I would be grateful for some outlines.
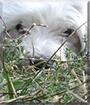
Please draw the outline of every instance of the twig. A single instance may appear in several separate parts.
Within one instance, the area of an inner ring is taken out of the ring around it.
[[[23,95],[25,96],[20,96],[16,98],[6,101],[4,101],[0,102],[0,104],[3,104],[12,102],[20,99],[21,100],[22,99],[26,99],[31,97],[32,96]]]
[[[83,85],[82,83],[75,72],[73,68],[72,71],[71,71],[76,78],[78,82],[82,85]],[[87,93],[87,91],[85,87],[83,86],[82,86],[83,90]]]
[[[29,30],[24,34],[26,35],[31,32],[32,28],[34,28],[36,26],[48,27],[48,26],[43,24],[39,24],[33,23]]]
[[[68,62],[79,61],[79,60],[88,61],[83,59],[87,58],[85,55],[84,57],[76,59],[65,61],[57,60],[55,59],[51,61],[55,62],[66,63]]]
[[[12,82],[10,78],[10,80],[11,86],[14,94],[17,98],[17,94],[14,87]]]
[[[26,71],[33,69],[31,68],[36,68],[37,66],[45,63],[45,61],[43,59],[42,61],[29,67],[24,71],[28,72]]]
[[[6,25],[4,21],[0,15],[0,18],[2,21],[5,27],[6,30]]]
[[[80,101],[86,103],[88,101],[86,101],[82,98],[76,94],[69,90],[67,92],[71,95],[78,99]]]
[[[4,21],[0,15],[0,17],[1,19],[4,24],[5,28],[4,26],[3,29],[6,33],[6,34],[15,44],[17,49],[18,48],[21,56],[21,48],[19,44],[17,43],[17,39],[15,39],[12,37],[11,36],[8,32],[7,29],[6,25]]]
[[[8,32],[7,33],[7,28],[5,23],[1,16],[0,17],[5,27],[3,27],[3,29],[6,33],[8,37],[14,41],[15,39],[14,40]]]
[[[86,82],[85,84],[86,78],[85,71],[81,71],[83,72],[83,78],[84,86],[85,90],[87,87],[86,86]]]

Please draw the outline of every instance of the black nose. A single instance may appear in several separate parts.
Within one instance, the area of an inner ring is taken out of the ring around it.
[[[36,69],[42,69],[40,68],[45,67],[47,69],[53,65],[53,61],[46,62],[48,61],[48,59],[38,58],[37,57],[35,58],[30,59],[30,63],[31,67],[33,64]]]

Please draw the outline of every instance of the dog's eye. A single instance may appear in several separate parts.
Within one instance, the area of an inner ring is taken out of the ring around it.
[[[17,24],[16,27],[17,31],[24,28],[23,27],[21,24]]]
[[[24,26],[23,26],[20,24],[19,23],[16,27],[16,28],[20,35],[21,34],[25,34],[26,32],[26,30],[24,30]]]
[[[68,28],[70,29],[68,29],[63,33],[68,34],[68,36],[75,30]]]

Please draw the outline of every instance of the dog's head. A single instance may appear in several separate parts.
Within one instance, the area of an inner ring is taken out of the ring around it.
[[[85,24],[81,27],[80,27],[83,23],[87,21],[86,7],[84,4],[80,3],[55,3],[49,4],[45,3],[47,4],[43,4],[39,7],[34,7],[31,14],[29,14],[29,12],[23,16],[22,15],[23,19],[21,21],[21,26],[23,26],[23,32],[27,31],[25,29],[29,30],[29,29],[33,23],[39,24],[40,23],[41,23],[48,26],[48,27],[39,26],[35,26],[35,27],[31,29],[30,33],[27,34],[22,40],[21,46],[24,46],[25,52],[29,52],[30,57],[48,59],[52,56],[63,43],[71,34],[74,31],[78,28],[79,28],[67,41],[58,51],[55,55],[56,57],[61,59],[62,60],[66,60],[66,56],[65,54],[66,48],[70,48],[76,54],[84,52],[85,44],[83,40],[85,34],[86,36],[86,24]],[[18,27],[18,29],[20,28],[22,27]]]

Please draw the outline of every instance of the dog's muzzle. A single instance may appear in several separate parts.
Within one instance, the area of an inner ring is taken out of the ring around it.
[[[53,66],[53,62],[54,64],[53,60],[48,61],[48,59],[38,58],[39,57],[35,57],[33,58],[29,58],[26,62],[26,59],[23,63],[23,65],[28,66],[30,67],[30,65],[32,69],[32,67],[35,68],[37,70],[42,69],[44,67],[46,69],[47,69]]]

